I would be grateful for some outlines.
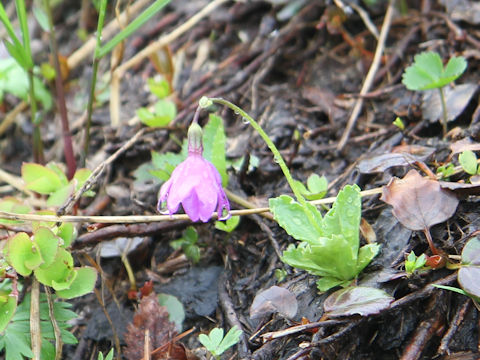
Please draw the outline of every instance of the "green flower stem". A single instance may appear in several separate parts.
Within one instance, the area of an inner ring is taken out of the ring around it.
[[[31,113],[31,121],[33,125],[33,135],[32,139],[33,145],[33,152],[34,162],[41,164],[45,163],[43,150],[43,146],[40,129],[40,122],[37,118],[37,104],[35,96],[33,69],[27,71],[28,76],[29,88],[30,111]]]
[[[250,125],[255,129],[265,142],[272,153],[273,153],[275,162],[277,162],[281,169],[285,177],[297,200],[301,205],[305,211],[310,223],[316,228],[319,226],[315,220],[312,214],[307,207],[307,202],[298,189],[292,176],[283,158],[273,142],[258,123],[247,113],[243,109],[228,101],[221,98],[207,98],[212,102],[224,105],[228,107],[235,112],[247,120]]]
[[[90,138],[90,132],[92,119],[93,105],[94,100],[95,96],[95,90],[99,63],[100,59],[101,37],[104,25],[104,21],[106,13],[107,0],[102,0],[100,7],[99,16],[97,25],[96,38],[96,46],[94,54],[92,69],[92,76],[88,101],[87,106],[87,114],[85,135],[84,139],[83,148],[83,152],[80,159],[80,167],[84,167],[86,159],[88,154]]]
[[[443,120],[442,123],[443,129],[443,133],[444,137],[446,136],[448,128],[447,130],[448,117],[446,101],[443,87],[439,87],[441,88],[438,88],[440,95],[440,96],[442,107]]]

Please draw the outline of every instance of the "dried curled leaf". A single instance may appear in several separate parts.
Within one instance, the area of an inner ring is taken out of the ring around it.
[[[254,319],[277,312],[289,318],[293,318],[296,314],[298,309],[297,301],[295,295],[288,290],[288,289],[277,286],[273,286],[256,294],[250,309],[250,317]]]
[[[433,180],[422,177],[416,170],[410,170],[403,179],[394,178],[388,185],[383,188],[383,193],[381,200],[393,206],[393,213],[398,220],[406,227],[412,230],[421,230],[428,229],[432,226],[445,221],[451,217],[455,212],[459,201],[455,195],[449,191],[442,188],[438,181]]]
[[[144,346],[145,334],[148,329],[150,337],[150,352],[168,343],[176,335],[175,324],[169,321],[169,315],[167,309],[159,304],[156,294],[152,292],[149,296],[143,297],[134,316],[133,322],[128,325],[125,335],[125,341],[127,346],[124,352],[125,357],[129,360],[136,360],[144,358]],[[159,351],[151,355],[151,359],[155,360],[164,359],[178,359],[178,357],[173,357],[169,352],[169,346],[165,346],[166,351]]]

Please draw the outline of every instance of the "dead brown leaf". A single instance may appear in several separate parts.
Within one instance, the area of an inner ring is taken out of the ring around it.
[[[297,314],[298,306],[295,295],[288,290],[288,289],[277,286],[273,286],[256,294],[250,309],[250,317],[253,319],[259,318],[277,312],[289,318],[293,318]]]
[[[417,171],[412,169],[407,174],[403,179],[393,178],[388,185],[383,188],[383,193],[381,200],[393,206],[393,213],[398,220],[406,227],[412,230],[423,230],[428,229],[432,226],[447,220],[454,214],[459,201],[455,195],[449,191],[442,188],[438,181],[433,180],[422,177]]]

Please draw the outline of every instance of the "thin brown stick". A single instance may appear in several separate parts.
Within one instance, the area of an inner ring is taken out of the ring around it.
[[[53,327],[55,338],[55,360],[60,360],[62,357],[62,353],[63,343],[61,337],[61,332],[54,314],[54,303],[52,297],[51,292],[48,286],[45,286],[45,290],[48,304],[50,321],[51,321]]]
[[[395,4],[395,0],[390,0],[385,16],[373,60],[360,92],[361,97],[358,98],[356,102],[341,138],[337,146],[337,150],[341,151],[345,147],[351,132],[362,109],[364,100],[362,96],[368,93],[375,77],[375,75],[380,65],[386,41],[387,35],[389,31],[393,16]]]

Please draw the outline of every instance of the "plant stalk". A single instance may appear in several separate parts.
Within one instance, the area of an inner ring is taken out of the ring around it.
[[[50,0],[44,0],[43,3],[47,15],[49,27],[50,48],[52,53],[55,70],[56,72],[55,81],[57,104],[60,114],[62,127],[64,147],[64,154],[67,167],[67,176],[70,181],[73,177],[76,170],[76,163],[73,149],[72,138],[69,127],[68,115],[66,107],[65,94],[61,70],[58,55],[58,49],[56,40],[52,14],[50,4]]]
[[[52,326],[54,330],[55,340],[55,360],[61,360],[62,356],[62,352],[63,344],[61,337],[61,331],[56,320],[54,313],[54,303],[52,297],[52,295],[50,290],[46,285],[44,288],[46,293],[49,310],[49,315]]]
[[[33,135],[32,139],[33,153],[34,162],[41,164],[44,164],[45,162],[43,150],[43,146],[40,129],[40,118],[37,118],[37,104],[35,96],[33,69],[27,70],[29,85],[30,111],[31,111],[31,121],[33,125]]]
[[[33,360],[40,360],[41,352],[41,338],[40,315],[40,308],[39,310],[40,302],[40,285],[37,279],[34,276],[33,279],[31,292],[30,315],[30,324],[31,344],[33,355],[34,353]]]
[[[442,107],[442,111],[443,119],[442,117],[443,137],[447,136],[446,135],[448,130],[447,126],[448,120],[447,106],[443,87],[441,87],[437,90],[439,90]]]
[[[92,69],[92,77],[90,87],[89,97],[87,107],[87,114],[86,127],[83,148],[83,152],[80,159],[80,166],[84,168],[89,148],[91,123],[92,121],[93,104],[95,96],[95,92],[97,77],[98,67],[100,59],[99,53],[101,46],[103,26],[106,12],[107,0],[102,0],[100,7],[96,36],[96,45],[94,53]]]
[[[274,156],[274,160],[280,167],[285,177],[297,200],[302,207],[309,221],[314,227],[318,229],[319,225],[310,211],[307,206],[307,202],[298,189],[292,176],[283,158],[273,142],[258,123],[248,114],[244,110],[232,103],[221,98],[209,98],[212,102],[224,105],[230,108],[236,114],[238,114],[247,120],[250,125],[255,129],[265,142]]]

